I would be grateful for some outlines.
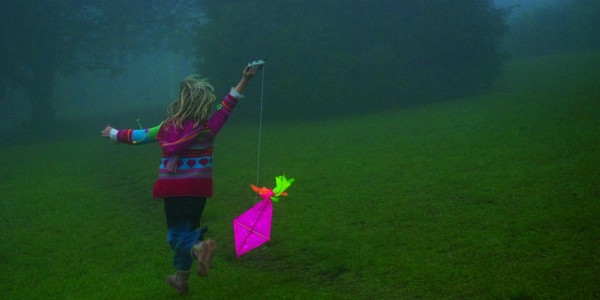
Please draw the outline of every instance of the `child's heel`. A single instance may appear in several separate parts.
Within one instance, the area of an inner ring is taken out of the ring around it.
[[[200,246],[200,250],[195,253],[197,260],[197,266],[196,270],[199,276],[208,276],[212,266],[212,258],[214,254],[215,250],[217,246],[215,241],[213,239],[209,239],[203,242]]]

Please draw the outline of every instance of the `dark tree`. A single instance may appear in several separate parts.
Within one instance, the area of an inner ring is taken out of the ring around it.
[[[124,1],[102,0],[75,1],[63,0],[46,1],[30,0],[5,0],[0,2],[0,96],[9,88],[22,88],[31,100],[31,118],[36,121],[49,122],[55,120],[54,101],[54,81],[57,74],[68,76],[81,69],[94,70],[105,69],[117,74],[121,71],[125,61],[135,55],[151,49],[164,49],[179,50],[186,44],[193,29],[202,23],[202,15],[197,2],[192,0],[165,1],[155,0],[130,0]]]
[[[277,101],[274,113],[284,116],[327,113],[332,109],[352,112],[445,99],[485,91],[499,74],[506,57],[500,49],[500,42],[507,29],[505,11],[494,8],[489,0],[382,0],[375,1],[355,0],[284,1],[265,0],[224,1],[205,1],[207,16],[211,21],[200,29],[198,58],[200,70],[207,70],[221,86],[231,80],[231,62],[242,63],[251,58],[266,58],[271,87],[268,95]]]

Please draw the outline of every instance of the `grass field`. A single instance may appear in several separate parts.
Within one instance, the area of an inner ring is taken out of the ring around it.
[[[600,52],[514,61],[489,95],[370,115],[336,118],[309,123],[266,124],[263,129],[260,185],[272,186],[276,175],[297,178],[287,197],[275,204],[272,241],[236,260],[231,223],[233,218],[257,202],[248,185],[256,181],[257,127],[231,123],[222,131],[216,146],[215,192],[202,217],[219,246],[210,278],[191,278],[189,299],[600,299]],[[88,137],[2,146],[0,217],[0,299],[169,299],[179,298],[163,279],[172,269],[161,202],[150,199],[159,153],[157,145],[134,147],[114,144],[98,137],[103,123]]]

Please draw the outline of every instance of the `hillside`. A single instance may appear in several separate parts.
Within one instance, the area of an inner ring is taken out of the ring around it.
[[[257,201],[248,184],[255,183],[257,171],[257,126],[232,123],[218,137],[215,158],[215,195],[208,203],[202,219],[219,245],[213,273],[206,279],[193,277],[189,293],[209,299],[262,298],[374,299],[507,298],[599,298],[600,249],[600,98],[600,52],[519,60],[509,66],[491,94],[454,101],[375,114],[300,123],[266,124],[262,133],[260,185],[273,186],[276,174],[296,178],[288,197],[275,204],[272,241],[236,260],[231,225],[232,219]],[[0,287],[8,299],[65,298],[170,298],[174,294],[162,281],[170,270],[170,251],[166,242],[162,202],[150,199],[159,153],[156,146],[116,146],[92,132],[89,137],[2,146],[3,166],[0,172],[0,218],[5,226],[0,235]]]

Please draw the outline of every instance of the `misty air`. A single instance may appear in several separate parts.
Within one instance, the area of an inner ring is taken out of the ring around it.
[[[600,134],[600,0],[423,0],[207,1],[203,0],[55,1],[8,0],[0,2],[0,152],[4,158],[0,173],[0,216],[3,226],[0,236],[0,287],[6,299],[74,298],[153,299],[183,295],[207,299],[592,299],[600,297],[597,281],[600,274]]]

